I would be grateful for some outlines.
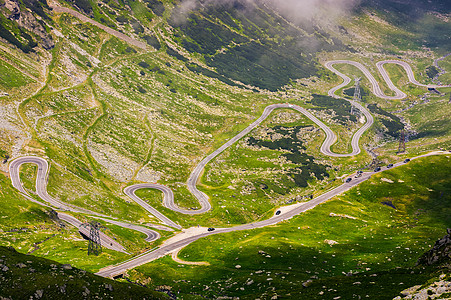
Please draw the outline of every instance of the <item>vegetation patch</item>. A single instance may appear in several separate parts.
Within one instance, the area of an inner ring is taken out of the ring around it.
[[[364,298],[386,299],[395,297],[401,291],[415,284],[422,284],[438,274],[449,271],[440,266],[428,267],[414,267],[419,257],[433,246],[436,240],[443,237],[451,223],[449,200],[451,194],[449,182],[450,175],[450,158],[444,155],[419,159],[402,166],[379,174],[342,195],[289,220],[272,227],[209,236],[192,243],[179,253],[180,258],[187,261],[207,261],[211,266],[189,266],[177,264],[168,256],[129,272],[131,280],[140,281],[148,277],[152,278],[151,286],[171,283],[171,288],[182,291],[188,297],[191,293],[211,297],[225,296],[249,299],[278,296],[305,299],[332,299],[339,296],[343,299]],[[382,204],[381,201],[391,201],[397,209]],[[391,179],[394,183],[381,182],[382,177]],[[346,215],[354,218],[334,217],[334,215]],[[336,241],[333,245],[326,241]]]
[[[313,156],[309,155],[304,152],[305,148],[297,137],[301,128],[305,128],[307,126],[297,126],[290,128],[279,126],[277,126],[271,129],[276,137],[279,134],[280,138],[274,138],[271,140],[260,140],[250,136],[247,140],[247,143],[251,146],[255,146],[264,147],[273,150],[277,150],[285,152],[289,151],[280,155],[297,166],[294,168],[287,170],[287,175],[293,179],[297,187],[308,187],[308,181],[314,176],[317,180],[322,180],[330,175],[326,172],[327,166],[318,164],[316,164]]]
[[[308,46],[315,44],[318,48],[331,50],[344,48],[341,42],[317,28],[312,35],[306,35],[305,32],[293,26],[284,19],[276,15],[269,9],[263,6],[255,7],[251,2],[241,3],[237,2],[231,3],[207,4],[202,8],[190,14],[186,20],[179,20],[185,17],[177,15],[177,8],[168,23],[179,30],[175,35],[175,39],[189,52],[203,55],[207,64],[217,70],[220,74],[237,81],[264,89],[274,91],[287,84],[293,79],[309,77],[317,73],[317,66],[313,59],[314,48]]]
[[[119,282],[98,276],[86,271],[72,267],[70,264],[61,264],[54,261],[29,255],[25,255],[17,252],[11,247],[0,246],[0,296],[13,299],[26,299],[31,298],[42,299],[48,299],[56,297],[60,299],[90,298],[92,297],[106,299],[170,299],[166,295],[144,287],[126,283]]]
[[[386,133],[391,136],[397,138],[395,137],[399,137],[400,132],[403,128],[404,130],[404,125],[401,121],[399,117],[380,108],[379,108],[377,104],[370,104],[369,103],[368,108],[373,114],[376,114],[380,116],[380,120],[386,128],[387,129]]]
[[[328,96],[321,95],[317,94],[312,94],[313,97],[310,103],[320,108],[313,108],[317,110],[331,109],[335,112],[335,116],[332,118],[342,124],[346,124],[350,121],[353,122],[357,121],[356,115],[350,113],[351,109],[351,104],[347,101],[342,99],[338,99]]]

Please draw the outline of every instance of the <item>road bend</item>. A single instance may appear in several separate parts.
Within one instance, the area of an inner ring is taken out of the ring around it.
[[[201,208],[197,210],[188,210],[178,207],[174,202],[174,195],[171,189],[164,185],[149,183],[133,185],[124,189],[124,193],[168,226],[181,229],[181,226],[172,221],[141,199],[135,195],[136,190],[147,188],[157,189],[163,192],[163,205],[168,208],[180,213],[193,215],[208,212],[211,208],[208,196],[197,188],[197,184],[206,165],[225,150],[262,123],[271,113],[274,109],[285,108],[293,109],[303,114],[311,120],[325,132],[326,137],[321,146],[320,150],[323,154],[334,157],[345,157],[360,154],[359,141],[361,136],[374,122],[373,118],[366,108],[357,102],[345,99],[358,108],[365,116],[366,122],[353,136],[351,143],[352,147],[352,152],[345,154],[332,152],[330,148],[337,140],[335,133],[326,125],[304,108],[290,104],[275,104],[267,106],[260,117],[246,128],[202,160],[194,169],[187,182],[188,188],[200,203]],[[302,205],[266,220],[213,231],[194,235],[145,253],[118,265],[109,267],[98,272],[99,276],[113,277],[127,270],[146,263],[184,246],[200,238],[214,234],[257,228],[276,224],[314,207],[333,197],[370,178],[373,172],[367,172],[360,177],[342,185]],[[350,64],[361,70],[371,83],[373,93],[378,97],[390,100],[401,99],[407,95],[397,88],[390,79],[383,65],[390,63],[402,66],[406,72],[410,82],[417,85],[427,87],[446,87],[442,85],[425,85],[416,81],[411,67],[405,62],[394,60],[380,61],[376,65],[382,77],[396,96],[388,96],[383,93],[377,81],[364,65],[357,62],[345,60],[326,61],[325,67],[344,79],[342,83],[328,91],[328,95],[337,98],[336,91],[351,83],[351,79],[334,68],[334,64]],[[31,200],[43,205],[47,205],[31,198],[21,184],[19,176],[19,166],[24,163],[34,163],[38,165],[38,174],[36,183],[37,193],[41,199],[61,209],[72,211],[92,213],[86,210],[70,207],[66,204],[51,198],[46,191],[48,164],[44,159],[36,157],[23,157],[15,160],[10,164],[10,171],[13,186]],[[147,235],[146,240],[154,240],[158,238],[158,233],[144,227],[113,220],[100,218],[111,223],[142,232]],[[80,227],[79,221],[69,215],[59,213],[60,217],[78,228]],[[110,237],[103,237],[106,243],[112,240],[106,240]],[[111,246],[115,245],[116,249],[120,247],[111,242]],[[395,168],[403,163],[396,163]],[[431,155],[427,154],[419,157]]]
[[[301,213],[311,209],[324,202],[356,186],[369,179],[375,172],[364,172],[360,177],[352,179],[350,183],[345,183],[295,208],[281,213],[265,220],[247,224],[240,225],[228,228],[219,228],[213,231],[208,231],[190,236],[173,242],[160,247],[156,249],[151,250],[120,264],[104,268],[95,274],[100,276],[112,278],[122,274],[126,271],[155,260],[170,253],[175,250],[186,246],[199,239],[207,236],[216,234],[260,228],[276,224],[289,219]],[[431,152],[411,159],[412,160],[433,155],[448,154],[448,152],[442,151]],[[394,164],[392,168],[382,167],[378,173],[404,165],[404,162],[399,162]]]
[[[28,199],[40,205],[51,208],[55,207],[56,209],[66,211],[89,214],[99,217],[109,217],[102,214],[100,214],[84,209],[68,205],[51,197],[47,192],[48,173],[49,167],[48,162],[43,158],[32,156],[27,156],[23,157],[20,157],[12,161],[9,166],[9,169],[12,185]],[[19,174],[20,166],[27,163],[37,164],[38,169],[36,179],[36,193],[45,203],[33,199],[28,192],[23,186]],[[81,226],[83,223],[71,215],[61,212],[57,212],[59,218],[75,227],[86,236],[89,237],[89,228]],[[100,232],[101,245],[112,250],[126,253],[125,248],[116,241],[103,233]],[[133,229],[145,233],[150,238],[155,234],[159,234],[148,229],[150,232],[143,232],[143,229],[137,230],[139,226],[120,222],[124,225],[122,227]]]
[[[153,183],[132,185],[124,189],[124,193],[164,223],[170,226],[178,228],[177,225],[144,201],[135,195],[135,191],[139,189],[150,188],[159,190],[163,192],[163,205],[168,208],[179,213],[192,215],[205,213],[212,209],[208,196],[197,188],[197,184],[204,169],[207,164],[228,148],[246,135],[259,125],[276,109],[286,108],[295,110],[303,114],[312,121],[324,131],[326,135],[321,147],[321,152],[326,155],[336,157],[347,157],[356,155],[360,153],[359,141],[361,136],[374,122],[373,118],[369,112],[359,103],[352,101],[351,102],[362,111],[366,118],[366,122],[353,136],[351,143],[353,149],[351,153],[344,154],[338,153],[334,153],[330,148],[337,140],[335,133],[325,124],[304,108],[297,105],[289,104],[273,104],[266,107],[260,117],[247,127],[201,161],[195,168],[191,174],[187,182],[188,189],[196,198],[202,207],[198,210],[189,210],[178,207],[174,201],[174,195],[172,191],[169,187],[162,185]]]

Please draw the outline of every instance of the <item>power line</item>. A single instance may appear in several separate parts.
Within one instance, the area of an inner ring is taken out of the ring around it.
[[[398,154],[403,153],[405,153],[406,149],[405,143],[406,141],[406,133],[404,129],[402,129],[400,133],[400,137],[399,141],[398,152],[397,152]]]
[[[98,255],[102,252],[102,248],[101,243],[99,230],[100,226],[100,223],[96,221],[92,221],[88,224],[83,224],[87,227],[88,225],[90,229],[89,241],[88,248],[88,255],[92,254],[97,256]]]
[[[355,102],[361,102],[360,84],[360,78],[355,78],[355,82],[353,100]],[[353,105],[355,104],[351,103],[351,107],[350,114],[358,114],[361,112]]]
[[[353,100],[357,102],[361,101],[362,100],[361,97],[360,86],[360,82],[361,78],[355,78],[355,84]]]

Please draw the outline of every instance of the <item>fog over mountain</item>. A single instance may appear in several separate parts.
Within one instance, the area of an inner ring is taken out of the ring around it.
[[[294,23],[300,23],[304,24],[312,20],[331,23],[338,17],[346,15],[361,2],[358,0],[204,0],[183,0],[175,12],[179,15],[179,21],[183,21],[189,13],[202,7],[213,5],[231,6],[242,9],[249,10],[253,10],[260,6],[264,6],[269,7],[279,12],[286,19]]]

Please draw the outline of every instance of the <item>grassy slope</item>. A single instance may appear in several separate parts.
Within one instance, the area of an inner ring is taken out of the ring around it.
[[[86,271],[74,268],[66,269],[60,264],[51,260],[26,255],[19,253],[12,249],[6,247],[0,246],[0,265],[2,265],[3,270],[0,276],[0,296],[13,299],[26,299],[34,297],[44,299],[86,299],[90,298],[113,299],[166,299],[165,295],[139,286],[123,283],[116,282],[112,280],[96,276]]]
[[[402,167],[374,175],[373,178],[348,192],[314,209],[273,227],[213,236],[199,240],[182,250],[179,256],[184,260],[209,262],[212,266],[184,266],[174,262],[168,256],[130,272],[132,279],[152,277],[152,286],[172,282],[173,289],[212,296],[222,295],[256,297],[275,288],[274,292],[285,296],[302,291],[300,284],[313,276],[320,277],[323,281],[315,281],[316,289],[329,278],[350,272],[381,272],[399,267],[404,268],[412,267],[420,255],[431,247],[434,241],[444,235],[446,228],[451,226],[450,202],[450,156],[441,155],[418,160]],[[378,290],[389,277],[387,272],[381,279],[367,280],[365,287],[348,288],[362,296],[371,295],[395,296],[405,285],[387,286],[384,292]],[[400,269],[399,276],[393,275],[393,282],[408,281],[404,284],[424,281],[430,274],[424,276],[410,275]],[[349,215],[357,219],[330,217],[330,213]],[[332,240],[339,243],[331,246],[325,240]],[[390,201],[397,209],[381,203]],[[368,281],[378,281],[377,286],[369,285]],[[253,284],[245,284],[253,279]],[[329,280],[335,282],[338,278]],[[394,181],[389,183],[383,180]]]
[[[185,63],[167,54],[164,42],[161,51],[140,53],[88,24],[79,24],[74,17],[62,16],[56,24],[68,40],[102,61],[98,69],[89,64],[88,56],[80,53],[66,41],[61,41],[54,52],[55,57],[45,90],[22,106],[29,115],[29,125],[34,124],[33,113],[43,116],[50,111],[53,115],[41,119],[37,124],[35,138],[45,146],[46,153],[56,164],[52,164],[49,185],[50,195],[75,204],[143,223],[156,221],[123,196],[121,191],[124,186],[94,160],[86,146],[90,139],[103,146],[109,146],[141,167],[148,160],[152,169],[163,174],[160,181],[174,188],[177,203],[184,207],[197,207],[197,202],[182,184],[197,161],[216,148],[260,115],[263,107],[274,102],[306,103],[298,97],[309,95],[311,90],[324,95],[331,84],[331,77],[311,78],[312,86],[303,86],[290,83],[286,88],[288,98],[283,97],[278,93],[256,93],[250,90],[240,90],[188,70]],[[420,141],[422,146],[408,151],[425,151],[440,146],[449,147],[449,132],[446,121],[448,106],[436,99],[426,106],[419,106],[405,113],[422,131],[431,132]],[[50,257],[59,261],[69,261],[93,271],[104,265],[123,259],[122,255],[107,252],[100,260],[92,261],[84,257],[86,242],[77,240],[76,232],[69,230],[43,244],[36,254]],[[59,232],[57,227],[51,229],[38,227],[45,215],[36,205],[32,208],[41,211],[37,222],[29,221],[31,208],[24,209],[29,203],[9,206],[10,211],[2,221],[13,220],[9,226],[16,228],[30,222],[37,233],[4,233],[1,243],[21,247],[26,252],[31,249],[33,243]],[[394,35],[395,29],[383,30],[365,18],[354,20],[359,30],[366,27],[375,28],[368,37],[386,34],[372,50],[380,53],[389,41],[392,46],[390,53],[410,58],[404,51],[421,47],[414,38],[403,30]],[[170,211],[166,214],[188,225],[203,223],[237,223],[244,220],[220,207],[221,195],[212,190],[208,192],[215,204],[212,212],[203,216],[186,218]],[[369,96],[368,102],[377,102],[390,111],[408,106],[421,91],[404,84],[406,76],[395,67],[386,68],[411,96],[405,103],[398,101],[389,102]],[[165,21],[155,16],[152,22],[144,20],[148,14],[137,14],[143,24],[149,24],[151,32],[158,31],[157,38],[171,42],[175,37],[167,28]],[[337,167],[339,175],[353,170],[369,159],[363,154],[355,158],[331,159],[327,162]],[[146,247],[146,243],[138,242],[140,234],[113,228],[112,232],[127,245],[133,244],[133,252]],[[149,119],[152,134],[156,137],[153,149],[147,141],[152,137],[144,125],[145,118]],[[161,192],[144,192],[154,204],[161,201]],[[387,144],[387,160],[393,160],[396,143]],[[414,65],[427,66],[432,60],[412,57]],[[71,81],[74,74],[85,74],[89,79],[80,83]],[[29,90],[35,85],[29,84],[24,88],[11,89],[19,95],[24,90]],[[98,83],[103,79],[111,89],[103,92]],[[430,18],[422,21],[429,28],[433,28],[435,20]],[[344,126],[333,126],[343,137],[347,130]],[[240,201],[233,201],[234,210],[239,211],[243,206]],[[18,210],[30,214],[8,219]],[[349,137],[337,146],[345,152]],[[27,184],[32,187],[33,172],[29,169]],[[195,61],[202,60],[199,55],[183,53]],[[137,66],[140,61],[147,61],[151,67],[145,68]],[[8,67],[7,76],[16,76],[16,70]],[[364,143],[373,140],[373,133],[367,133]],[[37,77],[39,69],[34,64],[31,73]],[[13,201],[9,196],[2,199],[7,206]],[[68,59],[75,68],[66,70]],[[361,55],[342,52],[343,56]],[[4,179],[6,190],[13,192]],[[125,32],[131,30],[128,24],[123,28]],[[230,197],[230,191],[225,189],[224,195]],[[419,81],[425,80],[425,74],[420,75]],[[307,194],[312,191],[307,189],[299,192]],[[69,88],[62,91],[52,91],[52,89]],[[425,120],[423,109],[429,110]],[[309,148],[309,152],[317,154],[317,150]],[[2,97],[2,101],[9,102],[9,98]],[[263,212],[250,218],[257,219]],[[221,274],[225,269],[221,268],[216,274]],[[29,61],[30,57],[24,57],[22,61]],[[371,65],[368,58],[361,59]],[[114,89],[115,97],[108,92]],[[272,210],[271,204],[264,209]],[[4,86],[6,92],[12,90]],[[16,61],[13,66],[21,65]],[[356,45],[361,41],[352,41]]]

